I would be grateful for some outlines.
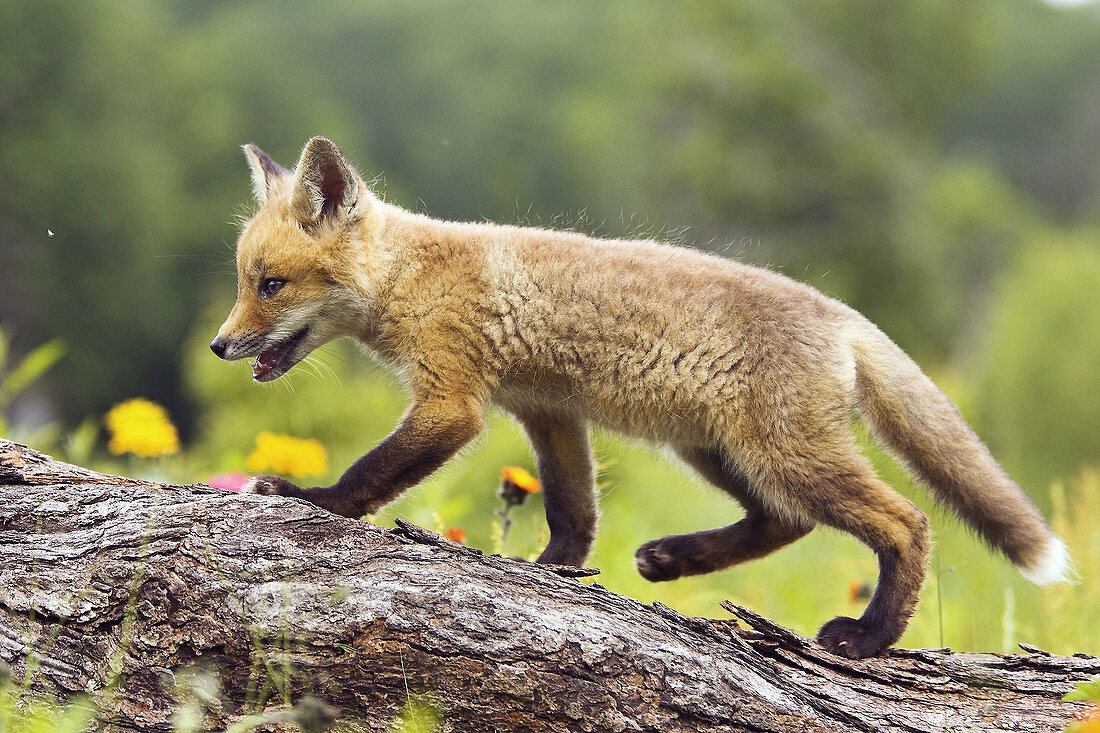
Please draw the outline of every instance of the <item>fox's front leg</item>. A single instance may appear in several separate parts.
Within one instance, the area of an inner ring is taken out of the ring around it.
[[[407,489],[428,476],[480,432],[484,424],[480,403],[470,397],[443,397],[416,402],[396,430],[371,451],[350,467],[335,484],[326,487],[300,488],[280,477],[261,476],[253,479],[245,490],[258,494],[291,496],[305,499],[334,513],[353,518],[373,513]]]
[[[539,477],[542,483],[544,502],[550,537],[547,547],[539,557],[537,562],[578,566],[582,566],[587,558],[596,533],[597,513],[595,491],[595,481],[586,426],[583,420],[574,416],[544,415],[518,415],[536,454]]]

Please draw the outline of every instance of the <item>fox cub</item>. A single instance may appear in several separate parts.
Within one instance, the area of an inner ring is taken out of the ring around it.
[[[477,223],[445,222],[405,211],[375,197],[335,143],[317,136],[307,143],[294,171],[285,170],[254,145],[244,145],[259,209],[244,227],[237,246],[238,299],[210,348],[226,361],[253,357],[252,378],[263,383],[279,378],[318,346],[343,335],[363,341],[400,375],[411,393],[413,403],[396,430],[328,487],[300,488],[279,477],[255,477],[249,487],[255,493],[300,497],[348,518],[372,513],[435,470],[482,431],[484,406],[490,400],[516,416],[531,440],[543,486],[550,540],[538,562],[582,565],[596,534],[597,510],[587,425],[591,422],[672,447],[689,466],[744,506],[745,517],[730,526],[652,540],[636,550],[637,569],[651,582],[710,572],[771,553],[824,524],[851,533],[878,554],[878,586],[861,618],[836,617],[821,628],[817,638],[829,651],[855,659],[875,655],[900,639],[916,603],[929,551],[928,520],[916,507],[880,480],[857,448],[848,426],[853,407],[940,499],[1038,584],[1065,579],[1067,550],[962,419],[954,405],[890,339],[857,312],[813,289],[772,272],[693,250],[649,241],[601,240],[575,233]]]

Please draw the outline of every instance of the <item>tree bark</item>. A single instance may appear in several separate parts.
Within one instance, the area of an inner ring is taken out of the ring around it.
[[[445,731],[1058,731],[1080,707],[1059,701],[1075,682],[1100,672],[1100,659],[1085,656],[1057,657],[1030,648],[1016,655],[894,649],[881,658],[853,662],[830,655],[813,642],[731,603],[723,605],[742,622],[686,617],[660,604],[647,605],[578,578],[585,573],[482,554],[404,522],[394,530],[337,517],[299,500],[236,494],[202,486],[163,485],[108,475],[61,463],[14,443],[0,440],[0,654],[19,680],[31,673],[31,689],[62,695],[88,690],[100,713],[121,729],[170,730],[172,711],[183,703],[185,670],[198,667],[220,682],[220,695],[206,694],[205,726],[221,730],[244,715],[314,695],[338,710],[340,730],[384,730],[410,696],[424,696],[440,713]]]

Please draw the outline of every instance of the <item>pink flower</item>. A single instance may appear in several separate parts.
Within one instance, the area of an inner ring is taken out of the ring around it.
[[[237,472],[227,473],[216,474],[210,477],[207,482],[210,487],[239,492],[250,479],[248,475]]]

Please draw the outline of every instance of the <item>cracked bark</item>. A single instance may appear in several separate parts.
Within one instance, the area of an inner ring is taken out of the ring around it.
[[[447,731],[1057,731],[1080,707],[1058,699],[1076,682],[1100,672],[1100,659],[1085,656],[1059,657],[1028,648],[1024,654],[955,653],[948,650],[893,650],[883,658],[855,662],[831,656],[811,641],[733,604],[723,604],[740,622],[686,617],[660,604],[647,605],[579,579],[577,569],[547,567],[483,554],[406,523],[392,530],[334,516],[298,500],[233,494],[203,486],[160,485],[107,475],[64,464],[13,443],[0,440],[0,654],[20,680],[32,668],[33,688],[61,695],[86,690],[122,729],[169,730],[179,671],[198,665],[221,680],[222,700],[207,711],[207,726],[218,730],[259,707],[279,707],[284,689],[292,700],[311,693],[340,710],[337,726],[347,730],[383,730],[410,693],[425,695],[442,713]]]

